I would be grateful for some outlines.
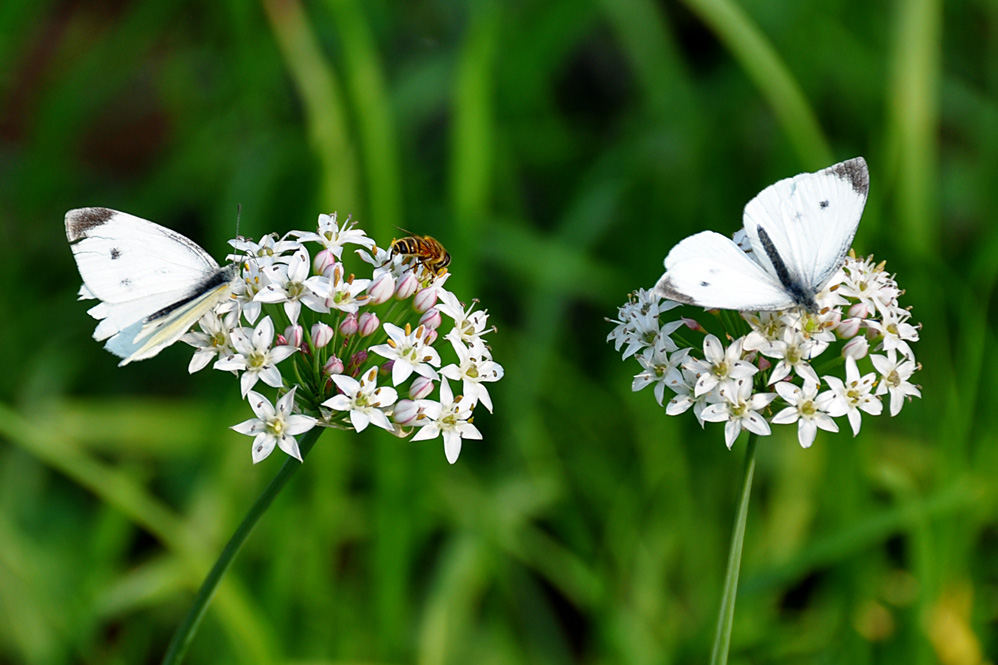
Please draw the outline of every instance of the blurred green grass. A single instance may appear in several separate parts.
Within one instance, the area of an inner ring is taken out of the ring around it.
[[[821,435],[807,452],[786,431],[761,442],[732,646],[732,663],[981,663],[998,659],[998,561],[993,314],[998,245],[992,214],[998,200],[998,10],[993,3],[749,0],[360,3],[355,0],[196,3],[140,1],[6,3],[0,10],[0,247],[0,312],[0,663],[156,663],[204,573],[279,461],[251,466],[248,442],[226,428],[248,417],[232,382],[207,372],[189,378],[181,347],[122,370],[90,337],[93,325],[75,296],[79,280],[61,228],[65,210],[90,204],[122,209],[176,228],[220,256],[242,204],[241,232],[250,235],[308,227],[320,211],[354,215],[383,244],[402,227],[441,238],[453,255],[452,284],[462,297],[479,297],[499,328],[491,342],[507,376],[494,390],[495,413],[476,420],[486,437],[450,468],[437,441],[417,446],[374,433],[327,434],[249,542],[194,643],[190,663],[702,663],[712,638],[742,457],[724,449],[720,430],[665,417],[649,393],[630,394],[631,371],[604,341],[610,317],[631,289],[652,284],[672,243],[701,228],[733,231],[745,201],[774,180],[862,153],[871,165],[871,195],[855,247],[889,261],[924,327],[918,349],[924,398],[895,418],[867,419],[859,437]]]

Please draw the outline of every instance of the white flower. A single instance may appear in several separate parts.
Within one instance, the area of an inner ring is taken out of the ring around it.
[[[669,352],[678,348],[668,336],[683,325],[682,321],[675,321],[660,325],[659,314],[680,306],[677,302],[664,300],[644,289],[640,289],[629,295],[627,304],[618,309],[619,320],[609,320],[618,324],[608,336],[607,341],[614,341],[616,351],[626,347],[621,358],[626,359],[643,348],[653,346],[661,339],[663,344]]]
[[[247,238],[239,237],[228,242],[239,253],[231,254],[227,258],[231,261],[241,261],[251,257],[253,262],[261,266],[268,266],[283,259],[283,255],[292,251],[300,245],[294,240],[278,240],[276,234],[271,233],[262,237],[259,243]]]
[[[783,409],[772,418],[772,424],[790,424],[798,421],[798,438],[802,448],[808,448],[812,445],[818,428],[831,432],[838,432],[838,426],[828,414],[827,409],[834,396],[829,390],[818,397],[818,382],[805,381],[803,389],[789,382],[779,382],[774,386],[778,394],[789,406]]]
[[[230,330],[231,326],[229,322],[235,316],[226,316],[224,321],[216,312],[212,310],[205,314],[199,322],[200,330],[187,332],[180,340],[197,349],[189,364],[188,371],[192,374],[204,368],[216,357],[226,357],[233,354],[230,337]]]
[[[331,252],[338,260],[341,256],[344,244],[356,244],[370,249],[374,247],[374,240],[368,237],[362,229],[355,227],[357,223],[348,219],[341,228],[337,222],[337,216],[335,212],[331,215],[321,213],[318,217],[318,233],[310,232],[294,232],[302,242],[307,241],[315,241]]]
[[[371,347],[370,351],[390,360],[394,361],[392,369],[392,385],[398,385],[409,377],[413,372],[431,379],[438,379],[438,374],[432,367],[439,367],[441,361],[438,353],[433,347],[426,343],[425,328],[419,325],[414,332],[408,323],[404,330],[391,323],[386,323],[382,326],[390,338],[387,343]]]
[[[491,398],[484,383],[497,381],[503,377],[504,373],[503,367],[491,360],[487,349],[482,345],[470,348],[465,346],[461,341],[452,339],[451,342],[459,359],[459,365],[452,364],[440,370],[440,374],[452,380],[462,380],[464,395],[474,403],[481,402],[491,414],[493,410]]]
[[[743,338],[736,340],[726,349],[715,335],[709,334],[704,338],[703,349],[705,360],[691,359],[686,366],[697,374],[697,380],[694,390],[694,396],[700,396],[707,393],[723,382],[751,377],[758,371],[757,367],[741,359]]]
[[[836,397],[828,405],[828,413],[833,417],[844,415],[848,417],[854,436],[858,434],[861,424],[860,410],[872,415],[879,415],[882,411],[882,405],[878,398],[871,392],[877,376],[872,372],[860,377],[859,371],[856,361],[853,357],[846,357],[846,381],[834,376],[825,376],[824,379]]]
[[[213,368],[228,371],[243,371],[240,381],[242,394],[244,398],[259,379],[271,387],[280,387],[282,383],[281,374],[275,365],[298,351],[295,347],[286,345],[271,348],[275,331],[271,320],[268,315],[252,330],[245,328],[239,328],[231,332],[231,341],[235,351],[233,355],[217,360]]]
[[[326,311],[332,309],[349,313],[357,313],[360,306],[366,303],[368,296],[364,294],[372,280],[367,279],[354,279],[352,275],[345,278],[343,264],[337,263],[332,270],[330,288],[327,296],[322,304]],[[324,311],[317,307],[309,306],[317,311]]]
[[[659,405],[663,404],[665,387],[678,385],[684,382],[683,371],[683,365],[688,359],[689,349],[681,349],[670,355],[663,343],[658,343],[654,346],[643,350],[637,354],[636,359],[646,370],[634,376],[632,383],[632,391],[636,392],[650,385],[654,385],[654,395]]]
[[[694,397],[693,388],[696,382],[696,374],[683,367],[680,381],[669,382],[669,386],[676,394],[666,406],[666,414],[672,416],[681,414],[693,406],[693,412],[702,428],[705,422],[702,416],[703,411],[707,405],[707,394]],[[688,352],[688,348],[683,350]]]
[[[903,355],[911,357],[914,355],[908,343],[918,341],[919,337],[918,329],[907,321],[911,315],[906,309],[893,308],[883,313],[882,321],[869,321],[868,326],[882,335],[882,346],[884,350],[889,351],[896,349],[901,351]]]
[[[392,432],[393,427],[383,410],[395,403],[398,396],[396,390],[391,387],[377,387],[378,367],[373,367],[358,381],[350,376],[339,374],[331,377],[342,393],[323,402],[323,406],[339,411],[349,411],[350,420],[355,430],[359,432],[364,430],[370,423]]]
[[[821,354],[827,347],[827,343],[807,338],[800,332],[792,328],[784,328],[782,335],[782,339],[768,342],[760,348],[760,352],[767,357],[779,360],[775,366],[768,382],[772,384],[782,380],[793,371],[805,381],[810,381],[816,384],[820,383],[818,375],[808,362]]]
[[[908,380],[919,367],[914,360],[906,357],[897,358],[897,352],[893,349],[887,350],[887,356],[872,355],[871,359],[877,371],[882,377],[877,387],[876,395],[890,394],[890,416],[895,416],[902,408],[905,397],[921,397],[919,387],[910,383]]]
[[[725,440],[727,447],[731,449],[741,430],[745,429],[759,435],[769,435],[771,431],[769,424],[758,412],[765,407],[776,397],[776,393],[752,393],[752,382],[745,377],[724,383],[720,389],[720,395],[723,401],[709,405],[702,411],[702,419],[711,422],[725,422]]]
[[[474,405],[460,396],[454,397],[448,382],[445,377],[440,384],[440,402],[421,400],[422,412],[415,424],[422,424],[420,430],[413,436],[412,441],[433,439],[442,434],[444,440],[445,454],[449,463],[455,463],[460,453],[463,439],[481,440],[482,435],[472,423],[472,409]]]
[[[315,418],[300,414],[292,414],[296,387],[278,400],[276,410],[267,398],[253,391],[249,392],[247,396],[250,405],[257,417],[231,427],[234,431],[255,437],[252,450],[253,463],[257,463],[269,456],[276,446],[289,455],[301,461],[302,459],[295,436],[313,428],[317,422]]]
[[[439,304],[435,307],[440,313],[449,316],[454,322],[454,327],[444,337],[451,341],[458,340],[470,346],[479,340],[485,334],[491,331],[486,328],[488,316],[486,311],[472,311],[477,301],[472,301],[472,305],[465,309],[454,294],[444,289],[438,289]]]
[[[327,280],[318,276],[309,277],[311,263],[308,253],[304,247],[299,247],[287,264],[274,264],[264,269],[270,282],[253,298],[258,302],[269,303],[283,303],[286,314],[293,324],[297,323],[302,301],[310,297],[317,297],[323,299],[329,296],[329,288]]]

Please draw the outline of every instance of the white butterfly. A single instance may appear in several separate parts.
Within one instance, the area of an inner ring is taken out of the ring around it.
[[[154,356],[176,341],[206,313],[229,295],[239,275],[238,265],[221,266],[198,245],[186,237],[159,225],[122,212],[96,207],[71,210],[65,216],[66,233],[84,284],[80,291],[80,299],[97,299],[102,301],[88,311],[99,322],[93,337],[99,341],[107,340],[105,348],[123,359],[120,365]]]
[[[665,272],[653,289],[657,294],[675,301],[704,307],[745,311],[773,311],[799,306],[812,312],[816,310],[815,296],[827,283],[842,264],[854,237],[868,195],[869,177],[866,161],[858,156],[815,173],[806,173],[782,180],[766,188],[746,205],[743,216],[744,230],[751,247],[749,254],[723,234],[707,231],[690,236],[678,243],[665,258]]]

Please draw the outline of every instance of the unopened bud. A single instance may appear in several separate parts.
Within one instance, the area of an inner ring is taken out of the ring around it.
[[[842,353],[842,357],[851,357],[857,360],[864,358],[867,354],[869,350],[869,341],[863,336],[855,336],[843,346]]]
[[[334,334],[332,327],[327,324],[322,322],[318,322],[312,326],[311,331],[312,343],[315,348],[322,348],[328,345],[332,340]]]
[[[372,312],[363,312],[358,320],[358,333],[361,337],[365,337],[369,336],[378,330],[380,326],[380,321],[377,315]]]

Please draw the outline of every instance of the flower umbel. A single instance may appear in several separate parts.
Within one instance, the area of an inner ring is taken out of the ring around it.
[[[493,404],[485,384],[501,379],[503,372],[483,338],[490,330],[487,311],[464,306],[444,285],[450,273],[439,275],[381,249],[351,219],[341,224],[334,215],[320,215],[317,231],[293,231],[281,238],[270,234],[259,242],[239,238],[230,243],[237,250],[242,279],[233,290],[233,298],[202,318],[199,329],[188,333],[183,339],[197,349],[188,369],[195,372],[213,362],[214,368],[239,375],[241,391],[258,417],[237,426],[238,431],[254,435],[254,461],[262,461],[276,447],[300,458],[294,436],[316,426],[362,431],[372,424],[401,437],[443,435],[449,462],[456,460],[462,438],[481,438],[471,421],[474,408],[480,403],[491,412]],[[437,371],[444,365],[443,374],[463,383],[463,396],[456,397]],[[254,390],[260,382],[278,390],[276,406]],[[343,250],[346,245],[358,245],[357,256]],[[403,406],[397,403],[399,395],[411,396]]]
[[[772,425],[797,423],[800,446],[810,448],[819,429],[837,433],[836,419],[845,416],[854,435],[860,431],[861,414],[878,415],[883,411],[882,396],[889,395],[891,416],[897,415],[907,401],[920,396],[920,388],[910,380],[920,367],[911,348],[918,339],[919,325],[911,322],[911,312],[897,303],[903,292],[883,264],[849,254],[840,270],[815,298],[820,307],[815,313],[796,309],[770,312],[742,312],[740,317],[708,316],[699,321],[662,316],[680,305],[642,289],[634,292],[619,310],[615,328],[608,337],[625,359],[634,355],[643,369],[633,377],[632,391],[654,386],[655,399],[672,416],[693,408],[699,422],[725,422],[725,443],[730,449],[742,428],[762,436],[770,434]],[[727,331],[724,338],[706,331],[720,328]],[[844,368],[844,376],[826,371],[834,367]],[[703,335],[700,345],[688,340]]]

